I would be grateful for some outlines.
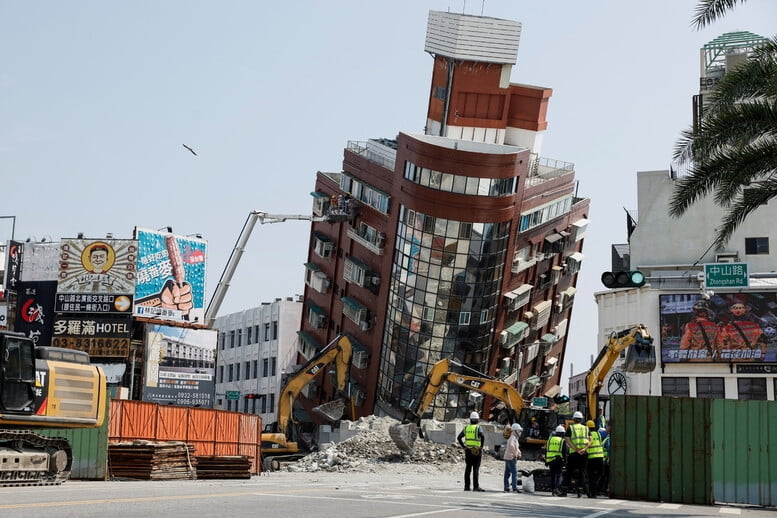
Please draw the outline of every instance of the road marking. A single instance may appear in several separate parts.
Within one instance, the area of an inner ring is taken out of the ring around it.
[[[615,512],[612,510],[607,510],[605,511],[599,511],[599,512],[583,516],[582,518],[594,518]]]
[[[740,515],[741,513],[741,509],[733,508],[722,508],[718,511],[723,514],[733,514]]]
[[[657,506],[658,508],[669,509],[678,509],[683,506],[681,505],[683,504],[666,503],[662,503]]]
[[[461,510],[464,508],[446,508],[448,509],[443,509],[418,513],[401,515],[395,515],[387,518],[409,518],[428,515]]]

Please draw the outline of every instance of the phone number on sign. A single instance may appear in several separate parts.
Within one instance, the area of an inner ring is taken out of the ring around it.
[[[101,357],[127,357],[130,349],[130,338],[86,338],[64,337],[54,337],[52,340],[52,346],[83,351],[87,352],[90,356]]]

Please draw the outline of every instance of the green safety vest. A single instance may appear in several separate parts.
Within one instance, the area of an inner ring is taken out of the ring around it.
[[[572,423],[570,426],[571,441],[576,450],[585,447],[588,442],[588,437],[589,435],[588,428],[584,425],[580,423]]]
[[[481,446],[481,441],[480,441],[478,432],[479,430],[479,425],[473,424],[469,424],[464,428],[465,436],[465,443],[466,447],[476,447]]]
[[[604,451],[599,433],[597,431],[593,431],[589,433],[592,439],[591,444],[587,450],[589,459],[604,458]]]
[[[550,462],[562,456],[562,452],[563,438],[559,436],[555,435],[549,438],[547,442],[546,449],[546,461]]]
[[[606,459],[608,456],[608,451],[607,447],[609,444],[610,440],[610,436],[609,435],[602,441],[602,445],[604,456]]]

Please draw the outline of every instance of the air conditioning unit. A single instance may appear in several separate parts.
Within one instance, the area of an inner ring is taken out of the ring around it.
[[[499,343],[504,346],[507,342],[509,337],[509,333],[506,331],[501,331],[499,335]]]
[[[324,315],[318,315],[317,321],[318,323],[318,327],[321,328],[325,328],[327,323],[327,317]]]
[[[367,331],[371,328],[371,324],[367,321],[360,321],[359,325],[361,330],[366,332]]]
[[[378,276],[374,276],[370,277],[370,281],[373,285],[377,286],[380,285],[380,277]]]

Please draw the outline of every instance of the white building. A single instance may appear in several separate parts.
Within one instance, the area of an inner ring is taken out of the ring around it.
[[[261,415],[264,424],[276,421],[277,401],[281,386],[283,373],[293,371],[297,362],[297,332],[301,323],[302,307],[301,296],[277,299],[272,303],[264,303],[258,307],[218,317],[213,327],[219,331],[216,355],[216,391],[215,408]]]
[[[777,256],[770,246],[777,237],[777,200],[772,200],[751,214],[735,232],[723,252],[714,249],[715,227],[722,221],[723,211],[710,197],[698,201],[679,219],[669,217],[669,203],[678,175],[673,171],[645,171],[637,173],[638,216],[631,229],[628,245],[613,245],[613,262],[644,273],[648,282],[642,288],[625,288],[595,293],[599,316],[598,343],[602,347],[612,332],[644,323],[653,337],[658,361],[654,371],[646,374],[625,374],[628,381],[627,394],[662,395],[738,399],[777,399]],[[703,111],[705,92],[763,38],[752,33],[725,33],[702,48],[700,92],[694,99],[694,111],[697,116]],[[704,282],[705,264],[722,264],[713,274]],[[701,315],[707,323],[689,323]],[[710,287],[713,280],[730,285]],[[612,369],[610,376],[624,366],[622,362]],[[606,380],[602,393],[608,392]]]

